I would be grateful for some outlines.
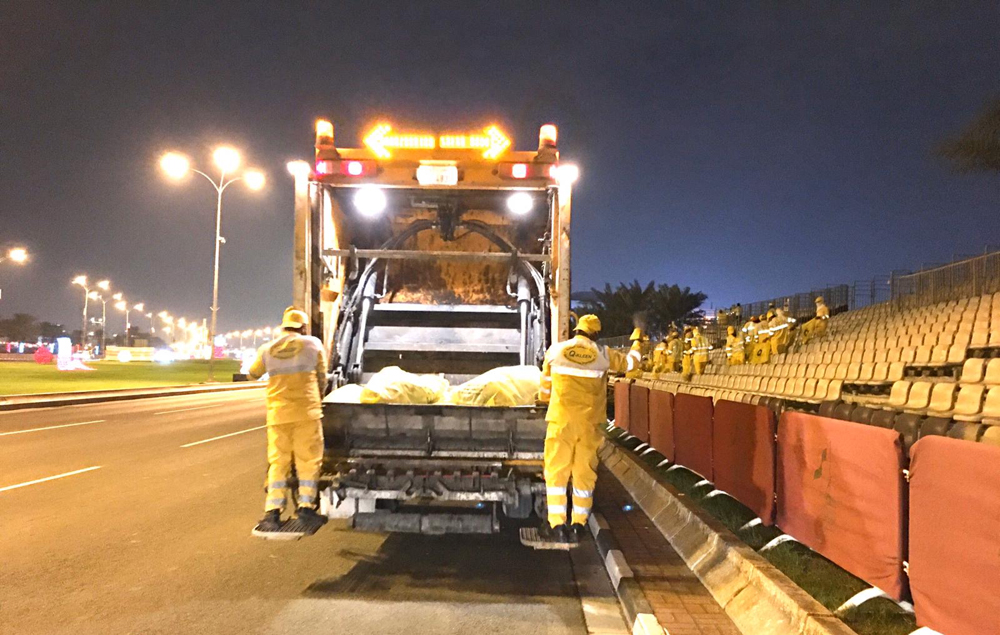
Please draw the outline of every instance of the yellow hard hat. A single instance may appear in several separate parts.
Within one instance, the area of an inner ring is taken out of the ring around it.
[[[634,341],[636,340],[640,340],[644,337],[640,328],[635,328],[630,336],[630,340]]]
[[[769,310],[766,315],[767,318],[770,319],[774,317],[774,312],[773,310]]]
[[[592,335],[599,334],[602,328],[599,318],[595,315],[591,314],[587,314],[579,318],[576,325],[575,330],[583,332]]]
[[[815,303],[819,304],[824,302],[824,300],[822,296],[820,296],[815,299]]]
[[[281,326],[283,328],[301,328],[309,323],[309,319],[305,312],[294,308],[295,307],[288,307],[283,314]]]
[[[734,335],[735,333],[735,327],[733,326],[729,326],[727,329],[728,336],[729,335]]]

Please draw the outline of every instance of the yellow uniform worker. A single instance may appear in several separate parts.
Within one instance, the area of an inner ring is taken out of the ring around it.
[[[643,364],[643,343],[648,340],[640,328],[635,328],[630,337],[632,344],[630,348],[630,353],[634,353],[637,357],[637,362],[634,367],[629,369],[624,375],[628,378],[640,378],[644,369]]]
[[[791,332],[790,328],[794,320],[786,316],[784,310],[780,308],[775,310],[775,314],[769,323],[771,333],[770,344],[772,356],[786,352],[791,338]]]
[[[684,329],[683,348],[683,354],[681,362],[681,372],[683,379],[689,380],[693,373],[693,362],[692,357],[693,353],[692,346],[692,332],[690,327]]]
[[[293,461],[298,479],[298,519],[308,533],[314,532],[324,521],[314,511],[317,503],[318,481],[323,456],[322,409],[321,399],[327,384],[327,367],[322,341],[303,334],[309,319],[305,313],[290,307],[284,313],[281,326],[283,332],[280,337],[261,346],[248,372],[250,379],[259,379],[266,374],[268,378],[266,397],[267,453],[269,466],[264,518],[253,531],[256,535],[280,530],[280,516],[287,503],[288,482]]]
[[[692,328],[692,336],[691,343],[692,349],[693,373],[698,375],[702,374],[709,361],[709,351],[712,349],[707,340],[701,333],[699,327]]]
[[[827,321],[830,316],[830,310],[826,305],[822,296],[815,298],[816,310],[816,316],[804,324],[802,328],[803,343],[807,342],[811,339],[824,335],[826,331]]]
[[[551,345],[543,361],[539,400],[549,403],[546,415],[547,429],[544,450],[544,473],[546,484],[548,516],[538,533],[543,540],[563,542],[578,540],[592,508],[594,488],[597,480],[598,450],[602,437],[598,426],[607,421],[607,373],[627,370],[638,362],[638,353],[632,350],[626,355],[595,342],[602,326],[596,315],[585,315],[578,320],[574,338]],[[570,481],[572,481],[572,528],[566,526]]]
[[[683,342],[675,329],[670,334],[668,342],[667,365],[667,372],[675,373],[679,372],[683,355]]]
[[[665,372],[666,368],[667,346],[667,339],[665,336],[654,348],[652,352],[652,367],[651,369],[653,373],[660,373]]]
[[[743,338],[737,335],[735,327],[729,326],[727,330],[726,352],[729,365],[742,365],[744,362],[744,343]]]

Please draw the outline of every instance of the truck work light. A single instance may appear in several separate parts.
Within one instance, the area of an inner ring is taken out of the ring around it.
[[[376,186],[368,185],[359,188],[354,196],[354,203],[359,212],[365,216],[371,217],[376,216],[383,212],[387,203],[386,197],[382,189]]]
[[[522,216],[530,212],[533,206],[533,201],[530,195],[526,192],[515,192],[508,197],[507,202],[508,210],[515,215]]]

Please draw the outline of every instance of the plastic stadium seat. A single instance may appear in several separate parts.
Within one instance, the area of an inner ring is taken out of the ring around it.
[[[818,411],[818,415],[822,417],[834,418],[834,414],[835,408],[841,403],[836,401],[821,401]]]
[[[861,424],[870,425],[872,417],[877,411],[867,407],[861,406],[855,406],[850,413],[850,420]]]
[[[996,446],[1000,446],[1000,426],[992,425],[987,427],[983,430],[979,440],[980,443],[985,443]]]
[[[875,351],[871,349],[866,349],[862,354],[861,362],[864,363],[869,363],[869,364],[874,362]]]
[[[772,392],[773,395],[781,395],[785,394],[786,389],[788,384],[790,384],[793,380],[786,378],[779,378]]]
[[[847,365],[847,373],[844,379],[849,382],[854,382],[858,381],[861,373],[861,362],[853,362]]]
[[[809,400],[814,398],[816,394],[817,390],[817,386],[818,380],[810,378],[805,380],[802,393],[799,395],[804,399]]]
[[[917,381],[912,384],[909,393],[904,409],[908,411],[914,411],[923,412],[929,405],[931,392],[934,386],[932,382]]]
[[[915,414],[906,413],[897,415],[891,428],[900,433],[905,450],[908,452],[913,443],[917,441],[919,434],[920,428],[924,420],[921,416]]]
[[[832,417],[840,420],[851,421],[852,413],[855,408],[854,404],[848,402],[838,401],[832,412]]]
[[[870,419],[870,425],[886,428],[892,428],[897,414],[894,410],[880,410],[873,413]]]
[[[988,361],[984,375],[983,382],[989,385],[1000,385],[1000,358],[995,358]]]
[[[828,400],[840,400],[843,386],[843,381],[838,379],[836,380],[830,380],[826,390],[825,397]]]
[[[898,358],[892,361],[898,361],[903,362],[909,364],[913,363],[916,355],[916,349],[912,347],[907,347],[900,350]]]
[[[874,356],[873,361],[876,363],[887,362],[889,359],[889,351],[886,349],[877,349]]]
[[[919,439],[930,435],[947,436],[948,431],[954,422],[948,417],[927,417],[920,427],[919,434]]]
[[[980,424],[963,422],[956,422],[950,429],[947,434],[948,437],[976,442],[984,427]]]
[[[978,421],[982,416],[983,398],[984,398],[986,386],[983,384],[965,384],[960,387],[952,416],[957,420],[964,421]]]
[[[903,379],[905,370],[905,364],[902,362],[894,362],[889,364],[888,375],[887,373],[886,381],[893,382]]]
[[[900,409],[906,404],[911,388],[911,383],[901,379],[900,381],[894,382],[890,391],[889,399],[886,405],[890,407]]]
[[[1000,386],[993,386],[989,388],[985,398],[982,410],[982,414],[984,421],[991,424],[1000,423]]]
[[[839,364],[831,364],[826,366],[822,375],[820,378],[830,380],[837,378],[839,369],[841,365]],[[845,371],[846,373],[846,366]]]
[[[940,382],[933,385],[927,412],[928,416],[949,416],[954,407],[958,385],[952,382]]]
[[[972,333],[972,337],[970,343],[970,347],[975,348],[987,347],[989,340],[989,332],[985,330],[983,331],[977,331]]]
[[[875,367],[871,378],[871,382],[876,383],[880,383],[888,381],[889,362],[880,362],[875,364]]]

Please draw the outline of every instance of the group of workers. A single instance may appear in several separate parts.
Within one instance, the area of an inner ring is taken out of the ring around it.
[[[786,352],[791,344],[796,320],[786,314],[785,310],[771,306],[766,314],[750,318],[738,333],[735,326],[728,326],[725,351],[729,365],[740,365],[745,363],[758,364],[769,363],[771,356]],[[815,298],[816,314],[798,330],[798,341],[803,344],[825,333],[830,312],[822,296]]]
[[[624,353],[598,343],[602,325],[596,315],[584,315],[577,320],[572,338],[552,345],[544,356],[538,400],[547,405],[543,465],[548,512],[539,529],[539,537],[546,542],[578,544],[592,508],[597,475],[597,453],[602,437],[599,426],[607,420],[607,374],[627,373],[638,367],[642,356],[637,348]],[[326,520],[316,512],[320,470],[323,458],[322,399],[328,384],[326,355],[321,341],[306,334],[308,315],[290,306],[283,314],[281,336],[261,346],[247,376],[255,380],[267,375],[266,408],[268,467],[264,516],[251,533],[267,538],[279,533],[308,535],[316,532]],[[296,523],[292,532],[281,517],[291,498],[292,466],[298,478]],[[640,329],[635,341],[644,341]]]

